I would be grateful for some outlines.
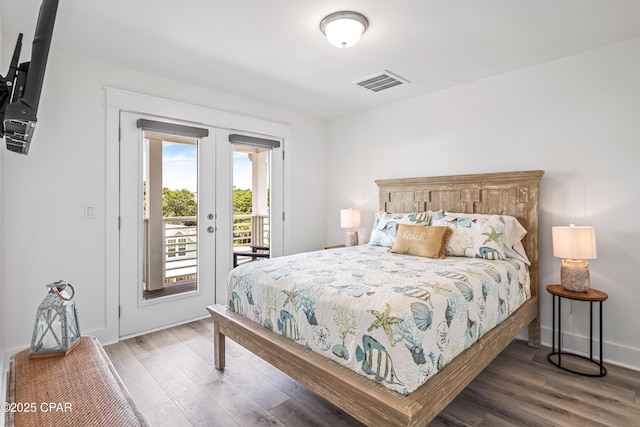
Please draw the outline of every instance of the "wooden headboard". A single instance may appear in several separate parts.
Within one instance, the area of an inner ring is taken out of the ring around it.
[[[379,180],[375,181],[379,188],[379,210],[389,212],[411,212],[434,211],[442,209],[453,212],[489,214],[502,214],[516,217],[527,231],[523,244],[531,264],[530,271],[532,296],[537,297],[539,292],[538,225],[538,205],[539,183],[545,171],[527,171],[414,178]]]

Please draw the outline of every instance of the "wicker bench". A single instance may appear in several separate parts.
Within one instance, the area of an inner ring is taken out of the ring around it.
[[[29,360],[29,349],[18,353],[11,358],[8,374],[5,420],[6,426],[143,426],[147,425],[123,384],[97,338],[85,336],[74,350],[65,356]]]

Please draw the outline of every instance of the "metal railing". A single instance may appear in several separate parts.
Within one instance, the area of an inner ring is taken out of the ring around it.
[[[192,280],[196,278],[197,272],[198,237],[197,226],[197,216],[186,216],[182,217],[163,217],[164,250],[163,265],[165,273],[165,283],[172,283],[184,280]],[[269,217],[261,215],[234,215],[233,232],[233,245],[234,251],[250,251],[252,246],[261,246],[268,247],[270,242],[270,236]],[[147,229],[145,220],[145,233]]]
[[[234,250],[245,247],[248,248],[251,246],[269,246],[270,238],[269,216],[257,215],[245,214],[247,215],[234,215],[233,234],[233,244]]]
[[[192,280],[196,278],[197,272],[197,239],[198,235],[197,224],[197,217],[193,216],[186,216],[184,217],[163,217],[164,244],[165,248],[164,257],[165,284],[186,280]]]

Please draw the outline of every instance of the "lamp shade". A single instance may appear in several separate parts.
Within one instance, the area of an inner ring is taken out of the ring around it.
[[[552,227],[553,252],[553,256],[565,259],[593,259],[597,258],[595,231],[594,227],[586,226],[579,226],[572,225],[568,226],[556,226]]]
[[[330,44],[339,48],[347,48],[357,43],[362,35],[368,27],[368,21],[366,17],[356,12],[343,11],[334,13],[324,18],[320,24],[320,29],[325,35]]]
[[[361,224],[361,214],[360,210],[348,209],[341,209],[340,214],[340,220],[341,228],[345,228],[350,229],[359,228]]]

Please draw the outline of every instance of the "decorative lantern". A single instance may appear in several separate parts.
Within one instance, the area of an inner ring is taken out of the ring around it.
[[[72,301],[75,294],[74,287],[69,283],[62,281],[58,281],[47,285],[48,293],[38,308],[30,349],[29,359],[62,356],[69,353],[80,341],[80,330],[74,301]],[[71,291],[70,297],[67,290],[67,286]]]

